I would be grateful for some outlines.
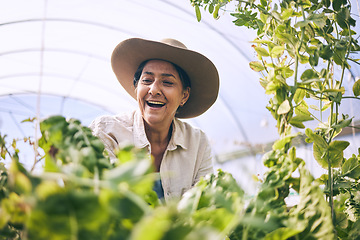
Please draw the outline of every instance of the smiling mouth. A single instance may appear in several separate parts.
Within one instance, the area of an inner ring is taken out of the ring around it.
[[[164,107],[163,106],[166,104],[161,102],[155,101],[148,101],[146,102],[148,106],[158,108]]]

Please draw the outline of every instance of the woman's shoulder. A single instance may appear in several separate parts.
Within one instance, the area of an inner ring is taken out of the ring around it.
[[[101,130],[117,127],[122,127],[126,128],[131,127],[133,126],[134,120],[135,111],[133,112],[122,113],[115,115],[103,115],[96,118],[92,121],[89,127],[94,130],[95,129],[103,129]]]
[[[175,125],[176,127],[182,134],[195,137],[205,137],[206,139],[206,135],[204,131],[198,127],[191,124],[192,123],[186,122],[176,118],[175,121]]]

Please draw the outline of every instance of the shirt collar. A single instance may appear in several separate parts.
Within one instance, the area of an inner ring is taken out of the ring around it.
[[[144,123],[141,113],[137,110],[134,115],[134,127],[133,131],[134,143],[135,147],[139,148],[143,148],[149,146],[150,146],[150,144],[146,136],[145,130]],[[181,121],[176,118],[173,121],[173,123],[172,136],[168,145],[168,150],[174,150],[179,146],[184,149],[187,149],[187,146],[185,138],[185,130],[183,125]]]
[[[186,143],[185,136],[184,127],[182,123],[179,119],[175,118],[173,121],[173,127],[172,136],[169,143],[168,148],[170,150],[174,150],[179,146],[184,149],[187,149],[187,145]]]

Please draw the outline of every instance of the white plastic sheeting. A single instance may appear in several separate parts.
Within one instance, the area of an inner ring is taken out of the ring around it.
[[[136,102],[126,94],[116,79],[111,69],[110,58],[113,49],[122,40],[132,37],[139,37],[155,40],[166,38],[175,38],[184,43],[188,48],[202,53],[212,60],[219,70],[220,78],[220,93],[217,101],[210,110],[201,116],[188,121],[206,132],[213,145],[214,153],[219,157],[223,157],[230,153],[242,151],[251,152],[253,147],[260,144],[265,144],[277,139],[275,124],[269,112],[265,109],[268,99],[258,81],[260,76],[249,69],[248,63],[256,58],[249,41],[255,38],[255,32],[235,26],[232,22],[232,17],[227,14],[222,15],[219,20],[214,20],[210,14],[204,13],[201,23],[197,22],[194,9],[188,0],[13,0],[0,0],[0,132],[12,138],[19,138],[34,135],[34,126],[29,123],[19,123],[24,119],[36,116],[38,112],[41,117],[58,114],[79,119],[86,125],[99,114],[114,114],[136,108]],[[260,163],[258,157],[250,156],[249,160],[255,160],[252,165],[247,161],[242,171],[254,172]],[[345,107],[350,114],[359,116],[360,106],[358,102],[351,104],[346,103]],[[350,86],[354,77],[360,76],[360,68],[355,66],[352,70],[352,75],[348,73]]]

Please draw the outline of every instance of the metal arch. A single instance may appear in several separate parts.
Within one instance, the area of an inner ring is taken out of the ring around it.
[[[5,109],[0,107],[0,112],[8,113],[10,117],[23,137],[26,137],[26,135],[19,123],[15,118],[14,114],[18,115],[22,115],[26,117],[29,117],[29,112],[17,111]],[[18,103],[23,106],[35,115],[36,114],[36,110],[35,108],[30,106],[22,101],[15,97],[22,95],[28,95],[23,93],[19,93],[17,94],[9,94],[8,96],[10,97]],[[66,97],[66,99],[71,99],[94,106],[98,107],[98,108],[108,112],[113,115],[113,112],[109,110],[105,110],[103,106],[97,104],[91,103],[82,99],[75,98],[71,97]],[[59,98],[63,97],[62,95],[50,94],[42,94],[42,96],[52,96],[59,97]],[[34,97],[38,96],[36,92],[30,94]],[[6,97],[6,95],[2,95],[1,97]],[[85,116],[83,116],[83,118],[88,118]],[[39,117],[43,117],[42,115]]]
[[[97,59],[103,61],[109,62],[109,59],[101,56],[92,54],[88,54],[87,52],[71,50],[63,48],[47,48],[42,51],[49,52],[53,52],[68,53],[72,54],[85,56]],[[4,52],[0,52],[0,56],[2,56],[14,54],[29,52],[40,52],[43,50],[40,48],[28,48],[24,49],[20,49],[11,51]]]
[[[55,18],[48,18],[44,19],[40,18],[34,18],[32,19],[27,19],[15,21],[0,23],[0,27],[3,26],[7,25],[24,23],[29,22],[53,22],[51,21],[60,22],[67,22],[84,24],[91,25],[116,31],[125,33],[131,35],[138,36],[140,35],[134,32],[128,31],[124,29],[110,25],[92,21],[81,20],[77,19]]]
[[[40,74],[36,73],[24,73],[20,74],[16,74],[4,76],[0,77],[0,81],[5,79],[12,78],[20,77],[25,76],[37,76]],[[112,91],[106,88],[105,88],[99,84],[97,84],[94,82],[88,82],[87,81],[88,85],[94,86],[98,88],[100,88],[106,91],[116,95],[120,95],[114,90]],[[46,73],[48,74],[44,74],[44,76],[56,77],[61,78],[74,80],[75,82],[76,78],[77,77],[72,77],[65,75],[56,74],[52,74]],[[24,90],[28,93],[37,93],[34,91],[28,91]],[[5,95],[0,95],[0,96],[4,96],[9,95],[7,94]],[[81,98],[74,98],[77,99],[81,100]],[[65,95],[60,95],[59,93],[59,96],[63,96]],[[106,110],[110,112],[112,112],[107,109]]]
[[[30,105],[15,97],[18,94],[12,94],[14,93],[8,95],[11,99],[15,101],[26,108],[27,109],[31,111],[32,112],[36,112],[36,109],[34,108]]]
[[[106,58],[101,56],[92,54],[88,54],[87,52],[71,50],[67,49],[55,48],[49,48],[45,49],[37,48],[30,48],[26,49],[21,49],[5,52],[0,52],[0,56],[15,54],[27,52],[57,52],[66,54],[69,53],[71,54],[85,56],[89,58],[89,59],[92,58],[100,60],[100,61],[109,62],[109,59]],[[79,79],[79,76],[73,78],[74,82],[74,86]],[[10,76],[0,77],[0,79],[10,77],[15,77],[11,75]],[[70,90],[68,95],[62,97],[66,98],[68,97],[71,91]],[[59,75],[55,77],[65,77]],[[67,75],[65,78],[69,78]],[[83,72],[82,70],[80,74]],[[107,88],[106,91],[108,91]]]
[[[12,120],[15,124],[18,129],[23,136],[26,137],[25,133],[22,128],[21,128],[19,124],[16,120],[14,116],[12,111],[8,112],[8,113],[10,116]]]
[[[80,98],[74,97],[67,97],[65,98],[71,99],[88,104],[89,105],[95,106],[103,110],[112,114],[116,114],[114,112],[109,109],[105,108],[107,107],[105,106],[88,101]],[[27,95],[29,94],[34,96],[38,95],[36,91],[30,91],[26,93],[18,93],[6,94],[0,95],[0,99],[2,97],[10,96],[8,95],[16,96],[23,95]],[[52,96],[61,98],[64,97],[63,95],[59,94],[52,94],[48,93],[44,94],[43,92],[42,96]],[[0,111],[5,112],[9,112],[2,109],[0,109]],[[31,110],[34,111],[35,113],[35,110]]]

